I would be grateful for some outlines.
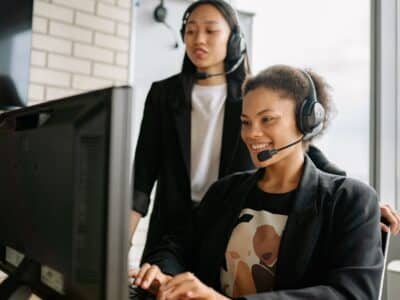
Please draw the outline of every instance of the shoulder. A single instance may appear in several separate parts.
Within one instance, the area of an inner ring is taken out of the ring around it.
[[[254,177],[259,171],[260,173],[260,170],[254,169],[252,170],[236,172],[232,174],[230,174],[220,179],[213,184],[214,185],[218,188],[220,188],[229,187],[233,189],[237,189],[241,187],[242,185],[247,183],[247,181]]]
[[[238,201],[242,198],[246,191],[252,183],[257,174],[257,170],[251,170],[253,171],[240,172],[229,175],[220,179],[212,184],[202,200],[197,214],[205,219],[210,219],[210,216],[217,216],[231,207],[234,207]]]
[[[359,196],[376,196],[376,191],[370,186],[364,183],[357,179],[345,176],[332,174],[319,170],[318,169],[320,177],[320,185],[323,190],[327,191],[332,194],[339,195],[356,197]]]
[[[370,186],[354,178],[331,174],[320,171],[320,189],[327,197],[328,202],[331,202],[331,207],[333,207],[337,214],[344,216],[363,217],[368,218],[368,215],[379,213],[379,205],[376,191]]]
[[[244,190],[246,190],[252,183],[259,170],[251,170],[249,171],[239,172],[231,174],[220,179],[212,184],[208,190],[202,202],[217,202],[219,205],[224,206],[226,201],[230,202],[234,199],[238,198],[238,195],[242,195]],[[219,201],[209,200],[210,199],[215,199],[216,197]]]
[[[158,107],[164,103],[167,103],[166,99],[168,99],[176,95],[178,90],[181,89],[181,83],[180,76],[181,75],[177,74],[158,81],[153,82],[148,93],[146,102]]]
[[[163,79],[153,82],[152,87],[170,87],[178,85],[176,84],[181,84],[181,77],[180,73],[178,73]]]

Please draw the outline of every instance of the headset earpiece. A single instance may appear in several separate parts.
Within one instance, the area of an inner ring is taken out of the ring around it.
[[[230,35],[227,47],[227,55],[226,60],[229,61],[235,61],[239,59],[244,53],[246,50],[246,45],[243,34],[241,32],[239,26],[235,26],[232,31]]]
[[[307,79],[309,86],[309,92],[307,96],[303,101],[299,107],[296,117],[298,127],[304,135],[304,140],[308,140],[316,135],[322,130],[325,117],[325,110],[319,101],[318,103],[317,95],[314,83],[310,75],[305,71],[301,70]]]

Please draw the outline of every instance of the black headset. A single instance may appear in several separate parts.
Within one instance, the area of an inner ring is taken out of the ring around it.
[[[235,25],[231,32],[228,42],[227,47],[227,53],[226,60],[230,62],[237,61],[243,56],[246,51],[246,43],[243,35],[240,29],[239,25]],[[189,18],[191,14],[195,8],[202,4],[210,4],[217,7],[222,13],[225,16],[231,15],[232,13],[236,15],[237,23],[239,24],[238,16],[235,9],[229,4],[223,0],[199,0],[194,2],[188,7],[183,15],[182,24],[180,31],[182,39],[184,39],[186,25]]]
[[[297,125],[300,130],[304,135],[303,140],[307,140],[315,136],[322,130],[325,117],[325,110],[321,103],[318,101],[317,96],[316,89],[313,81],[309,73],[303,70],[300,70],[306,78],[309,86],[308,90],[308,94],[299,107],[297,111],[296,118]]]

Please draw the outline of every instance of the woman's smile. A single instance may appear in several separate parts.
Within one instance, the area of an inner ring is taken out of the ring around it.
[[[262,143],[258,142],[260,143],[249,143],[248,146],[249,150],[256,154],[263,151],[273,149],[273,143],[271,142],[266,143]]]

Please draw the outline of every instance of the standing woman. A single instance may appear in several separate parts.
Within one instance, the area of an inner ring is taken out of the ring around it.
[[[192,210],[201,199],[211,184],[219,178],[237,171],[252,169],[251,160],[244,145],[240,139],[241,92],[240,88],[248,72],[246,46],[240,31],[238,20],[235,10],[227,3],[221,0],[201,0],[191,4],[184,14],[181,32],[186,46],[186,50],[181,73],[153,84],[147,97],[136,151],[134,171],[134,200],[130,229],[133,233],[140,218],[146,215],[148,211],[151,191],[157,180],[157,185],[154,204],[143,259],[161,239],[163,235],[182,232],[190,222]]]

